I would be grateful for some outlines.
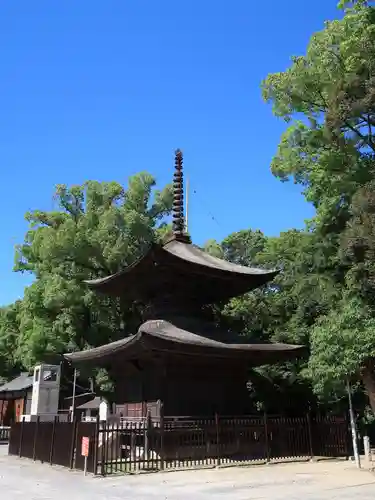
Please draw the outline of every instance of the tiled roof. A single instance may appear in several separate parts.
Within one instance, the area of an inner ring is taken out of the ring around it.
[[[301,355],[304,349],[302,346],[278,343],[224,343],[192,332],[178,327],[170,322],[162,320],[150,320],[141,325],[137,334],[99,347],[69,354],[65,354],[65,358],[73,363],[87,362],[92,361],[99,362],[122,353],[125,359],[126,354],[131,355],[142,349],[148,349],[168,351],[177,349],[186,354],[199,353],[207,356],[226,357],[239,357],[247,359],[254,365],[265,364],[279,360],[293,359]]]
[[[224,272],[233,276],[237,276],[259,278],[265,283],[273,279],[280,271],[274,270],[267,270],[259,268],[250,267],[234,264],[228,261],[214,257],[193,244],[182,243],[174,238],[162,247],[158,245],[154,245],[149,249],[159,252],[161,251],[182,261],[199,266],[203,269]],[[90,286],[95,288],[116,280],[129,273],[141,264],[144,259],[145,261],[149,253],[147,253],[133,264],[114,274],[101,278],[84,281]]]
[[[30,376],[28,372],[23,372],[17,377],[1,386],[0,387],[0,393],[3,392],[14,392],[21,391],[25,390],[29,388],[33,385],[33,376]]]
[[[33,375],[29,376],[29,372],[22,372],[19,376],[4,384],[0,388],[0,393],[5,392],[16,392],[25,390],[32,387],[33,383]],[[49,371],[44,371],[44,379],[47,380],[50,376],[51,372]]]

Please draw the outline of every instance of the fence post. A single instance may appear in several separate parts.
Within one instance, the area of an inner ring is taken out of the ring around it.
[[[351,455],[354,454],[353,445],[351,437],[351,432],[349,424],[346,415],[344,415],[345,423],[345,428],[346,432],[345,435],[346,455],[346,460],[349,460]]]
[[[75,445],[77,430],[77,421],[75,417],[73,419],[72,426],[72,430],[70,448],[70,459],[69,468],[72,469],[75,464],[75,455],[76,449]]]
[[[33,455],[32,457],[35,462],[36,456],[36,447],[38,435],[38,429],[40,420],[40,416],[38,414],[36,421],[35,429],[34,432],[33,449]]]
[[[106,448],[108,439],[107,438],[106,425],[106,421],[102,421],[102,442],[101,463],[101,475],[104,476],[106,475],[106,463],[107,457]]]
[[[160,401],[159,409],[160,413],[160,469],[164,471],[165,465],[165,454],[164,445],[165,430],[164,409],[164,405],[163,401]]]
[[[96,422],[95,432],[94,445],[94,456],[93,461],[94,459],[93,467],[94,471],[94,475],[97,475],[98,462],[98,458],[99,438],[99,415],[97,415]],[[118,435],[117,433],[116,440],[118,439]]]
[[[55,438],[56,424],[58,418],[59,417],[55,416],[54,417],[52,432],[51,440],[50,453],[49,460],[51,466],[53,463],[54,445]]]
[[[265,448],[266,462],[269,463],[270,461],[270,449],[269,442],[268,423],[267,414],[268,413],[264,412],[264,418],[263,416],[264,423],[265,443]]]
[[[144,442],[145,448],[145,457],[147,462],[147,466],[149,465],[150,457],[150,440],[151,420],[151,414],[150,410],[148,410],[146,415],[145,428],[145,444]]]
[[[18,453],[19,457],[22,457],[22,445],[23,437],[24,423],[24,419],[22,419],[21,422],[20,436],[19,441],[19,446]],[[14,425],[13,423],[12,425]]]
[[[372,460],[370,443],[370,439],[369,436],[365,435],[363,438],[364,448],[364,452],[366,460],[368,460],[370,463]]]
[[[313,440],[312,425],[310,412],[308,412],[306,417],[307,419],[308,434],[309,448],[310,457],[312,462],[314,459],[314,453]]]
[[[217,460],[217,466],[220,466],[221,462],[221,458],[220,439],[220,426],[219,417],[218,413],[215,413],[215,422],[216,432]]]

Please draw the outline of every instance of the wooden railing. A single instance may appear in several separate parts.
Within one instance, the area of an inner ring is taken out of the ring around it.
[[[84,459],[81,454],[82,437],[89,437],[88,471],[102,475],[131,472],[142,470],[159,470],[243,463],[266,462],[289,458],[300,459],[316,457],[348,457],[351,453],[347,419],[337,417],[311,418],[307,415],[299,418],[291,418],[259,416],[240,417],[221,417],[217,415],[213,418],[166,418],[129,420],[115,421],[111,423],[87,422],[59,422],[57,418],[52,422],[27,422],[12,424],[8,453],[66,467],[84,469]]]

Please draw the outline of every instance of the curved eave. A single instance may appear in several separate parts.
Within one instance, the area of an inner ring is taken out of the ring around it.
[[[136,336],[133,335],[117,341],[112,342],[108,344],[93,348],[81,351],[70,353],[64,354],[64,358],[69,362],[73,364],[78,363],[90,362],[111,357],[117,354],[125,349],[130,347],[134,341]]]
[[[231,263],[231,262],[213,256],[199,248],[197,245],[182,243],[175,239],[173,239],[163,246],[163,250],[182,261],[184,261],[195,265],[199,268],[207,273],[211,271],[224,273],[228,275],[228,277],[234,276],[239,277],[264,278],[269,281],[275,277],[280,271],[275,269],[271,270],[249,267]]]
[[[132,282],[137,288],[146,289],[153,286],[152,280],[158,275],[158,266],[168,269],[177,270],[178,275],[187,275],[190,279],[193,275],[210,280],[211,284],[216,281],[225,282],[230,285],[228,291],[230,296],[239,295],[270,282],[278,274],[280,270],[267,270],[242,266],[214,257],[203,251],[195,245],[184,243],[174,239],[163,246],[153,244],[145,255],[131,265],[120,271],[107,277],[84,281],[88,286],[101,292],[116,295],[120,289],[132,288],[127,280],[133,278]]]
[[[124,276],[130,273],[139,266],[142,266],[142,262],[146,261],[149,257],[152,252],[158,245],[153,244],[146,253],[134,262],[134,263],[115,273],[102,278],[100,278],[89,280],[84,280],[82,281],[91,288],[99,288],[103,286],[108,285],[115,281],[121,280]]]
[[[216,341],[176,327],[171,323],[160,320],[153,320],[143,324],[136,335],[99,347],[79,352],[64,355],[67,360],[73,364],[87,363],[101,365],[107,364],[115,358],[122,360],[138,358],[143,353],[152,351],[184,355],[213,357],[225,359],[241,359],[254,366],[295,359],[302,356],[305,350],[303,346],[273,343],[267,344],[228,344]]]

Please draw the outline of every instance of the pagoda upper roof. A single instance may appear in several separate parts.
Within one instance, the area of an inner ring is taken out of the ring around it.
[[[179,327],[170,322],[163,320],[150,320],[142,324],[136,334],[114,342],[99,347],[63,355],[71,364],[91,363],[97,366],[107,366],[112,363],[138,359],[147,352],[161,352],[165,354],[200,356],[228,359],[242,360],[249,363],[249,367],[295,359],[303,354],[305,348],[303,346],[277,343],[251,343],[245,344],[220,342],[197,334]]]
[[[175,168],[173,184],[173,199],[172,218],[173,238],[163,245],[153,243],[145,254],[135,262],[114,274],[104,277],[87,281],[88,286],[100,292],[114,296],[119,296],[146,304],[151,304],[155,305],[155,301],[162,302],[168,297],[169,304],[184,305],[185,310],[188,302],[203,305],[217,303],[243,294],[267,283],[277,275],[278,271],[242,266],[212,256],[197,246],[192,244],[186,228],[186,221],[184,213],[183,164],[182,152],[177,149],[175,157]]]
[[[250,267],[234,264],[230,262],[213,256],[199,248],[198,246],[181,242],[176,239],[172,239],[163,246],[163,250],[176,257],[190,263],[205,267],[207,270],[212,269],[235,275],[266,276],[273,277],[279,272],[274,270],[270,271],[258,268]]]
[[[204,303],[212,303],[240,295],[258,287],[270,281],[278,274],[278,270],[268,270],[238,265],[212,256],[195,245],[175,238],[163,245],[152,244],[148,251],[141,258],[131,265],[116,273],[103,278],[95,279],[86,281],[89,287],[103,293],[116,296],[127,296],[131,299],[136,299],[146,300],[156,293],[160,294],[161,288],[165,291],[173,288],[177,294],[177,289],[180,284],[186,296],[190,292],[196,296],[200,294],[205,298]]]

